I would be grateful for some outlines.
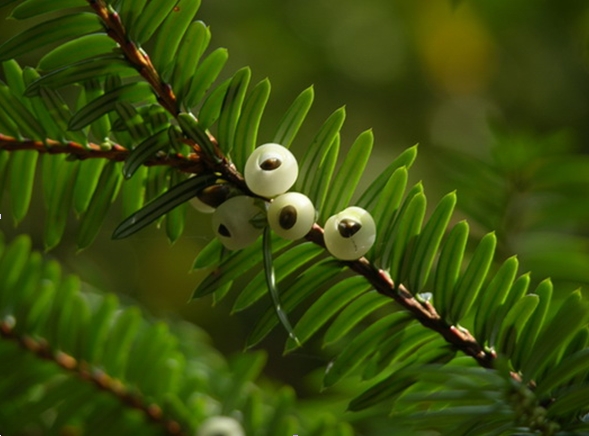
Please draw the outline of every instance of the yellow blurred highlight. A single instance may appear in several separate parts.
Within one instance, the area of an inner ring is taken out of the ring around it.
[[[449,0],[422,0],[416,8],[416,36],[417,52],[432,83],[441,90],[449,93],[462,95],[475,93],[485,88],[493,76],[496,69],[496,51],[491,37],[484,25],[467,2],[452,10]]]

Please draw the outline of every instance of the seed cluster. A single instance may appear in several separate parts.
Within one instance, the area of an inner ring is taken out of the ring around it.
[[[228,184],[220,183],[207,188],[198,194],[191,202],[197,210],[207,213],[213,213],[212,222],[214,232],[224,246],[231,250],[242,249],[252,244],[261,234],[266,224],[280,237],[291,240],[301,239],[310,231],[316,219],[317,215],[314,205],[308,197],[299,192],[287,192],[294,184],[298,176],[298,166],[295,156],[286,148],[273,142],[257,147],[246,162],[244,176],[247,187],[255,194],[271,200],[265,202],[239,193],[232,192]],[[329,218],[325,224],[324,238],[327,249],[334,257],[344,260],[355,260],[366,254],[374,243],[376,236],[376,226],[372,217],[366,210],[358,207],[350,207]]]

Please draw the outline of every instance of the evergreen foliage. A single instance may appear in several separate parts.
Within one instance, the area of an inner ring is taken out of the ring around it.
[[[497,256],[497,237],[508,230],[475,202],[470,214],[489,231],[476,241],[467,222],[455,220],[456,192],[447,193],[427,215],[427,198],[421,183],[408,187],[408,173],[417,155],[417,145],[404,151],[362,192],[357,188],[374,144],[371,130],[360,133],[336,172],[345,109],[340,107],[327,118],[299,161],[300,173],[295,189],[311,198],[320,216],[304,242],[283,240],[267,231],[252,247],[228,253],[216,238],[195,259],[193,267],[211,272],[194,290],[193,299],[213,294],[216,303],[235,291],[234,311],[246,310],[271,291],[266,310],[252,328],[246,347],[257,345],[281,322],[290,330],[284,352],[291,352],[321,331],[323,345],[337,350],[322,382],[326,389],[353,375],[363,381],[349,399],[348,410],[381,417],[392,412],[395,431],[415,434],[424,430],[445,435],[589,435],[589,301],[579,290],[555,297],[550,279],[535,284],[528,273],[521,274],[517,257]],[[59,245],[70,210],[78,216],[77,244],[80,249],[90,246],[115,201],[121,196],[123,218],[112,238],[125,238],[155,222],[163,222],[168,239],[175,242],[183,233],[187,201],[220,179],[251,197],[242,175],[246,159],[258,143],[258,133],[271,88],[267,79],[251,85],[251,71],[244,67],[222,82],[217,80],[228,58],[226,49],[209,49],[209,28],[195,18],[201,1],[189,0],[23,0],[4,0],[0,6],[15,3],[11,17],[20,20],[36,18],[36,24],[0,45],[5,83],[0,83],[0,191],[7,190],[13,219],[18,223],[27,215],[38,171],[47,215],[44,237],[46,250]],[[28,236],[0,245],[0,353],[4,377],[0,382],[0,432],[8,434],[194,434],[207,416],[231,415],[239,419],[248,435],[354,435],[349,423],[299,405],[289,387],[276,390],[254,384],[264,362],[260,354],[247,352],[227,363],[210,347],[200,329],[177,320],[153,321],[134,306],[121,305],[113,294],[100,295],[81,290],[80,279],[62,274],[59,264],[32,250]],[[327,255],[321,227],[329,216],[350,205],[355,193],[358,205],[370,211],[378,226],[376,244],[363,259],[343,262]],[[544,190],[586,186],[587,164],[563,156],[556,176],[539,156],[522,153],[522,167],[513,168],[498,146],[497,172],[514,176],[528,164],[530,177]],[[298,95],[275,128],[273,141],[289,147],[296,139],[315,97],[310,87]],[[34,67],[21,67],[16,58],[58,42]],[[587,284],[587,269],[571,267],[571,281]],[[233,286],[235,279],[251,272],[252,279],[243,289]],[[286,316],[301,308],[305,310],[292,328]],[[537,220],[546,224],[563,216],[538,213]],[[493,201],[499,191],[491,187],[480,201]],[[574,217],[586,216],[586,207],[578,207]],[[463,156],[464,168],[479,169]],[[575,194],[587,200],[582,187]]]

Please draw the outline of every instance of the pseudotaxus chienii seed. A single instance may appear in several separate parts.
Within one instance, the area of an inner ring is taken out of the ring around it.
[[[294,184],[298,176],[298,165],[295,157],[289,150],[281,145],[273,143],[267,143],[256,148],[249,157],[245,165],[244,176],[246,184],[252,192],[262,197],[271,198],[284,193],[290,189]]]
[[[270,203],[267,213],[268,222],[271,228],[276,234],[285,239],[294,240],[304,237],[311,229],[315,221],[316,213],[313,205],[310,199],[303,194],[295,192],[288,192],[277,197]]]
[[[247,196],[237,196],[229,199],[219,206],[212,215],[212,224],[213,230],[223,245],[230,250],[238,250],[246,247],[254,243],[264,230],[253,224],[263,213],[261,209],[257,206],[254,198]]]
[[[376,237],[376,225],[371,215],[365,210],[361,208],[353,206],[349,207],[337,214],[330,217],[325,224],[324,234],[325,244],[329,252],[335,257],[342,260],[354,260],[358,259],[367,253],[374,244]]]

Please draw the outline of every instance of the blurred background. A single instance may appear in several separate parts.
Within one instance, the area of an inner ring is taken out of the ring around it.
[[[456,219],[468,217],[475,236],[495,229],[500,239],[499,260],[518,252],[523,273],[532,269],[535,282],[551,275],[561,295],[589,282],[589,3],[585,0],[465,0],[454,5],[448,0],[248,0],[203,0],[199,17],[212,28],[211,48],[226,46],[231,54],[225,76],[248,64],[252,69],[254,82],[269,76],[273,89],[259,142],[271,139],[279,119],[295,97],[306,87],[314,84],[316,100],[308,120],[292,149],[300,157],[325,119],[337,108],[346,104],[347,120],[342,133],[343,152],[363,130],[373,128],[377,146],[366,174],[366,183],[404,149],[419,142],[419,157],[410,174],[414,183],[422,179],[432,208],[447,191],[458,189],[460,211]],[[138,302],[156,316],[184,317],[207,329],[216,346],[228,355],[242,350],[247,334],[258,314],[255,309],[229,316],[233,297],[212,308],[210,299],[186,303],[202,276],[188,273],[195,255],[211,238],[209,218],[191,211],[185,235],[171,247],[163,232],[151,227],[123,241],[110,241],[110,235],[121,217],[113,212],[94,245],[78,254],[71,237],[50,253],[85,280],[88,286],[114,292]],[[269,353],[268,375],[295,386],[300,396],[317,396],[317,376],[329,359],[312,344],[285,358],[280,357],[286,333],[278,328],[261,346]],[[15,230],[8,213],[2,213],[1,229],[10,235],[23,232],[31,233],[42,249],[43,208],[39,199],[26,220]],[[9,8],[0,9],[0,40],[5,40],[21,23],[3,21]],[[36,65],[33,58],[19,61]]]

